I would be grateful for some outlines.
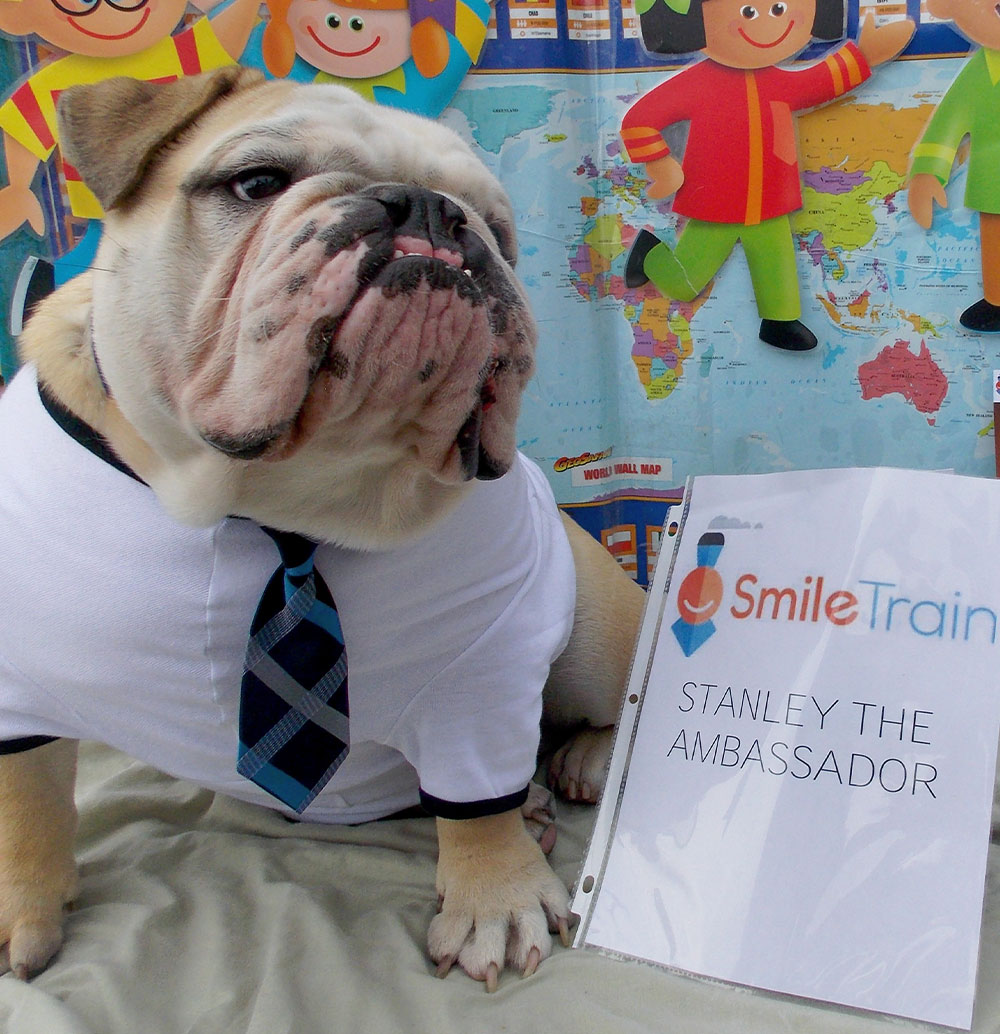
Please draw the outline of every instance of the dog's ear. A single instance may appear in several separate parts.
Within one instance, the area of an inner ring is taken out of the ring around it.
[[[95,84],[74,86],[64,91],[59,98],[58,121],[60,147],[67,162],[75,168],[106,210],[122,203],[138,185],[157,151],[176,137],[222,97],[264,82],[261,72],[234,66],[228,66],[212,72],[182,78],[168,84],[154,84],[123,77],[112,78]]]

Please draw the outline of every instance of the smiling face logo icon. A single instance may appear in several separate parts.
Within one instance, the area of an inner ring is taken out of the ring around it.
[[[719,532],[706,532],[699,538],[696,556],[698,565],[686,575],[678,590],[677,605],[680,617],[670,626],[685,655],[690,656],[716,631],[715,626],[711,619],[721,604],[723,589],[722,579],[714,568],[725,541],[724,536]]]

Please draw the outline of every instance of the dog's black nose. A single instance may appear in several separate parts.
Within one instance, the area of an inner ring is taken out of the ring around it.
[[[442,195],[428,189],[399,185],[375,186],[365,193],[383,205],[398,235],[428,240],[435,246],[453,246],[458,232],[466,223],[465,214],[460,206]]]

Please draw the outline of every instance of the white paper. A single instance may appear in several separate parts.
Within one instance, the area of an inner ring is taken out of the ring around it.
[[[686,495],[684,523],[672,557],[662,556],[650,594],[606,790],[574,905],[582,917],[576,943],[639,958],[711,978],[966,1029],[971,1027],[1000,709],[1000,482],[951,475],[879,469],[695,478]],[[680,613],[678,595],[695,607]]]

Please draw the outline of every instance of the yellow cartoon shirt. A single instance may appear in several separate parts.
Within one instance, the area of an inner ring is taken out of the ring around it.
[[[47,161],[58,143],[56,105],[61,92],[73,85],[94,83],[116,76],[126,76],[150,82],[167,82],[189,75],[235,63],[216,37],[208,18],[201,18],[190,28],[175,36],[165,38],[151,47],[134,55],[102,58],[73,55],[57,58],[31,75],[0,108],[0,128],[42,161]],[[103,218],[103,211],[97,199],[83,183],[77,171],[63,161],[67,195],[73,215],[83,218]]]

